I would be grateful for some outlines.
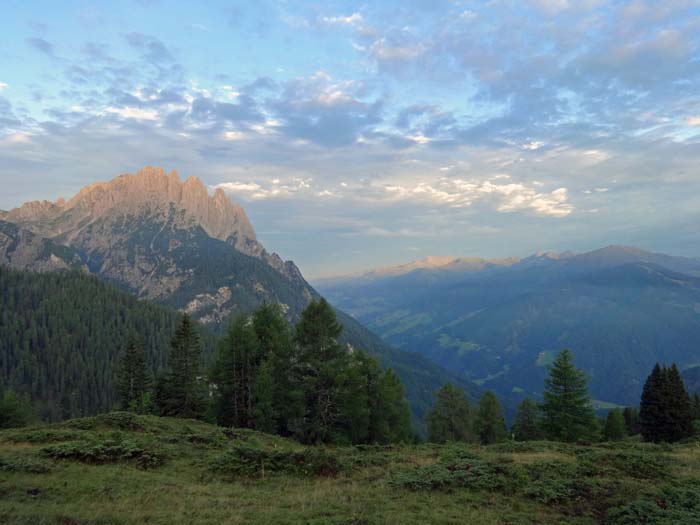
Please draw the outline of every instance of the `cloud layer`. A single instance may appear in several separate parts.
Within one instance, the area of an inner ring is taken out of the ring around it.
[[[325,274],[400,261],[419,254],[521,254],[543,248],[585,248],[613,241],[689,253],[699,209],[700,99],[700,8],[691,1],[564,2],[560,1],[415,2],[361,4],[333,2],[324,5],[268,2],[237,10],[226,5],[197,8],[187,4],[139,3],[126,10],[68,9],[46,13],[40,21],[27,7],[11,6],[0,25],[0,99],[1,209],[26,200],[72,194],[82,185],[152,163],[199,176],[243,203],[268,247],[297,260],[308,273]]]

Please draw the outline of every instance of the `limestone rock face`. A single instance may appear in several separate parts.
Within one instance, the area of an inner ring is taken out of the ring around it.
[[[277,254],[271,254],[258,242],[253,228],[242,207],[234,202],[220,189],[210,195],[203,183],[194,176],[182,181],[175,171],[167,173],[162,169],[149,166],[133,174],[123,174],[108,182],[98,182],[85,187],[69,200],[29,202],[7,212],[0,212],[0,221],[5,221],[13,235],[0,233],[0,263],[28,269],[47,270],[73,266],[76,262],[95,274],[127,287],[144,299],[178,303],[196,301],[202,307],[195,312],[205,321],[220,322],[233,311],[259,301],[289,302],[288,298],[279,297],[281,290],[297,290],[291,295],[298,299],[297,310],[311,298],[311,289],[294,263],[282,260]],[[237,292],[224,297],[212,287],[215,280],[220,289],[231,286]],[[49,255],[54,252],[61,254],[71,252],[67,261]],[[267,283],[264,287],[254,286],[258,277]],[[244,255],[256,259],[259,265],[251,264]]]
[[[256,244],[256,236],[253,228],[241,206],[232,202],[220,188],[210,197],[205,186],[197,177],[190,177],[182,183],[175,170],[168,174],[161,168],[146,167],[134,174],[123,174],[108,182],[98,182],[85,187],[67,202],[61,199],[53,203],[45,201],[26,203],[6,214],[7,219],[22,224],[36,233],[46,237],[60,237],[69,242],[78,237],[85,226],[101,219],[143,215],[167,217],[173,210],[182,213],[179,226],[200,225],[210,237],[226,241],[235,238],[234,245],[239,251],[254,255],[251,245]]]
[[[40,272],[75,268],[84,270],[84,266],[78,254],[73,250],[67,247],[58,245],[47,239],[42,238],[27,230],[23,230],[15,224],[0,220],[0,263],[10,267]]]

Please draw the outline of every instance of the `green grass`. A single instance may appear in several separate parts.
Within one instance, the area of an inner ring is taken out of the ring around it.
[[[315,524],[532,523],[697,523],[700,515],[700,447],[697,443],[669,446],[629,442],[583,446],[546,442],[497,444],[487,447],[462,444],[346,447],[304,447],[292,441],[247,430],[220,428],[196,421],[140,416],[119,412],[56,424],[0,432],[0,523],[52,524],[305,523]]]

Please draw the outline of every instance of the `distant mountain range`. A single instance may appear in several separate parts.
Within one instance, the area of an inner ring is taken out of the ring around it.
[[[30,202],[9,211],[0,211],[0,264],[13,268],[41,272],[66,269],[80,269],[135,295],[188,313],[215,332],[221,332],[233,314],[250,311],[264,302],[278,302],[291,322],[295,321],[309,301],[320,296],[306,281],[295,264],[269,252],[257,241],[254,230],[243,209],[218,190],[211,195],[199,179],[191,177],[183,182],[175,172],[167,173],[161,168],[147,167],[134,174],[123,174],[110,181],[90,184],[69,200]],[[433,392],[450,379],[475,395],[480,389],[419,355],[393,349],[351,317],[338,310],[338,317],[345,327],[344,341],[351,346],[365,349],[377,357],[383,365],[395,368],[404,383],[417,422],[431,403]]]
[[[319,280],[314,284],[330,300],[382,336],[385,341],[400,348],[422,354],[438,364],[504,396],[540,396],[547,365],[558,351],[567,346],[574,352],[577,364],[587,371],[593,396],[604,404],[637,404],[644,380],[656,361],[677,363],[684,369],[700,363],[700,259],[677,257],[620,246],[611,246],[587,253],[541,253],[522,259],[434,258],[353,276]]]

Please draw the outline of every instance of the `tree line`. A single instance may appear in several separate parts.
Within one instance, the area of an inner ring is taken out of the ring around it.
[[[143,346],[135,341],[130,342],[121,361],[118,377],[118,392],[123,408],[167,416],[210,419],[221,425],[248,428],[292,437],[304,443],[335,443],[346,444],[406,442],[415,439],[401,381],[391,369],[382,370],[376,360],[361,350],[345,347],[338,342],[342,329],[331,306],[323,299],[309,303],[294,328],[286,322],[278,305],[264,304],[251,315],[241,315],[234,318],[219,343],[214,363],[208,371],[201,370],[201,343],[193,321],[185,314],[173,337],[165,371],[154,379],[149,371]]]
[[[436,393],[436,401],[426,417],[429,441],[441,443],[449,441],[477,442],[487,444],[513,439],[518,441],[547,440],[568,442],[601,440],[612,441],[624,439],[628,436],[641,435],[643,440],[653,442],[676,442],[700,433],[700,397],[696,393],[691,401],[675,364],[670,367],[655,366],[644,386],[639,408],[611,409],[603,421],[597,419],[588,391],[585,373],[574,366],[572,352],[564,349],[555,359],[549,370],[549,375],[545,382],[542,403],[526,398],[520,403],[512,425],[508,430],[501,405],[493,392],[485,392],[476,407],[472,408],[464,391],[447,383]]]

